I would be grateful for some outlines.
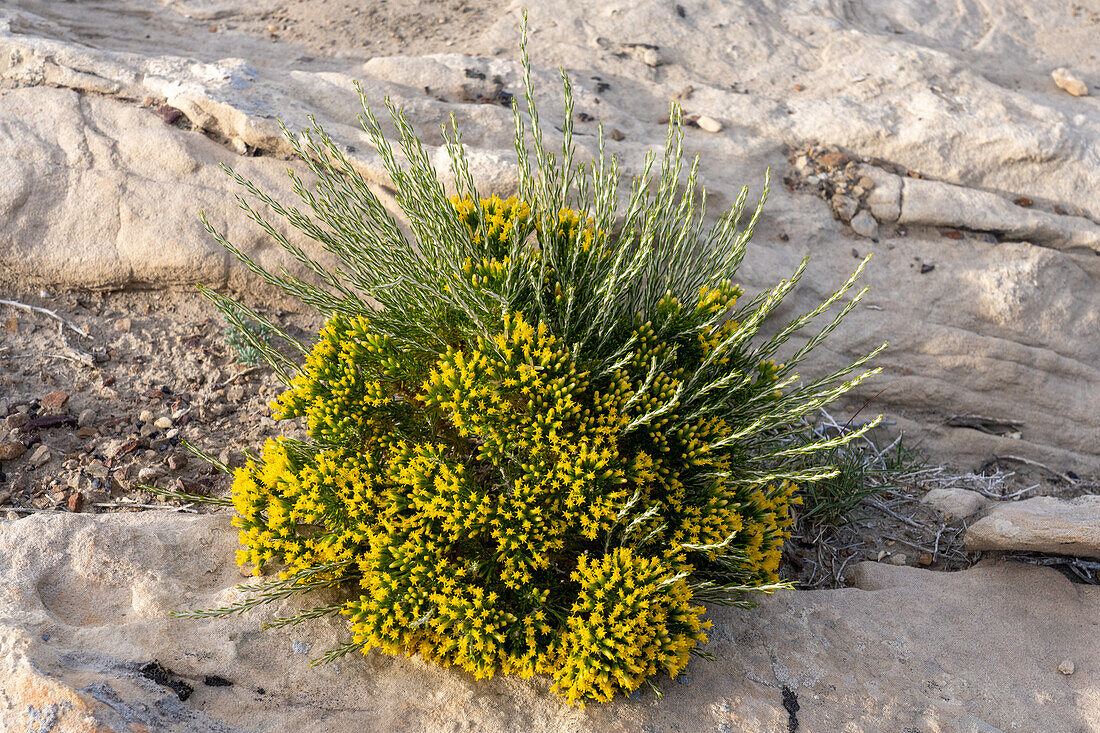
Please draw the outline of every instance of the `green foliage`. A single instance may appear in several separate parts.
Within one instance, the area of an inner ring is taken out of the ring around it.
[[[662,159],[651,154],[620,205],[620,172],[600,139],[594,161],[574,161],[570,85],[563,73],[566,109],[561,150],[549,150],[530,92],[530,66],[524,53],[527,110],[514,105],[519,178],[513,199],[484,198],[476,191],[455,126],[442,130],[458,192],[448,198],[424,147],[399,109],[388,107],[400,139],[395,149],[364,102],[362,122],[390,175],[412,242],[335,143],[318,127],[287,138],[317,179],[312,186],[293,178],[305,210],[285,206],[237,176],[260,206],[241,198],[243,209],[315,276],[314,281],[265,270],[215,232],[219,240],[263,279],[319,309],[329,320],[300,369],[281,352],[249,339],[288,387],[274,405],[277,417],[307,422],[310,440],[270,439],[259,457],[236,472],[232,495],[245,565],[280,568],[279,579],[247,589],[254,597],[198,616],[226,615],[317,588],[340,588],[351,597],[273,623],[280,626],[337,612],[349,617],[353,640],[324,656],[326,662],[357,649],[421,656],[486,677],[499,673],[553,675],[557,690],[570,701],[601,700],[633,690],[659,672],[678,674],[705,638],[702,601],[749,605],[752,593],[773,591],[797,485],[837,473],[813,458],[863,434],[796,443],[800,421],[875,373],[861,370],[878,350],[835,373],[803,384],[793,370],[861,299],[857,292],[780,364],[774,360],[789,339],[850,294],[861,268],[818,308],[760,338],[760,328],[802,276],[806,263],[771,289],[747,299],[733,281],[765,199],[745,219],[747,186],[732,209],[707,226],[706,195],[697,185],[697,160],[684,176],[682,114],[674,108]],[[266,209],[337,258],[339,267],[326,270],[265,218]],[[205,290],[235,324],[254,316],[238,303]],[[283,340],[304,349],[270,323]]]
[[[275,335],[269,326],[265,326],[262,322],[251,319],[242,319],[239,324],[225,318],[224,341],[237,355],[237,361],[252,366],[260,365],[263,361],[263,351],[252,344],[258,341],[271,347],[275,342]]]
[[[888,489],[900,487],[924,469],[925,465],[920,456],[906,447],[900,438],[882,449],[866,436],[861,439],[829,448],[806,458],[804,465],[824,463],[837,469],[836,475],[804,484],[799,494],[802,504],[799,514],[803,520],[815,525],[840,525],[854,518],[864,499],[879,494]],[[812,443],[821,440],[821,432],[812,430],[803,437],[804,442]]]

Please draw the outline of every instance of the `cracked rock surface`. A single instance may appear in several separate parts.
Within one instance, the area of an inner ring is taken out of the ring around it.
[[[1100,727],[1100,588],[1072,584],[1054,570],[992,560],[953,574],[875,563],[857,565],[846,590],[778,592],[751,612],[711,607],[714,625],[706,648],[718,661],[693,659],[682,678],[660,680],[661,699],[650,692],[604,705],[572,708],[549,692],[548,680],[503,678],[482,681],[414,659],[372,655],[348,657],[317,670],[307,661],[346,640],[340,620],[261,632],[260,622],[298,607],[279,603],[247,616],[213,621],[173,620],[168,611],[219,606],[238,597],[232,586],[243,581],[232,561],[235,540],[225,515],[186,517],[151,513],[121,515],[41,515],[0,524],[0,574],[0,730],[222,732],[312,730],[322,719],[325,731],[450,731],[469,728],[485,731],[787,730],[791,716],[783,702],[796,701],[800,731],[1054,730],[1081,733]],[[1075,664],[1072,676],[1058,671],[1067,658]]]

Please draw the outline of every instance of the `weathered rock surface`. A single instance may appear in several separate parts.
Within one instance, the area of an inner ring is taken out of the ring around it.
[[[965,489],[955,488],[944,488],[929,490],[921,501],[930,504],[947,518],[966,519],[979,512],[990,504],[990,500],[977,492]]]
[[[54,514],[0,522],[0,729],[18,731],[158,731],[203,732],[315,730],[340,731],[623,731],[654,730],[787,731],[784,686],[797,698],[799,731],[968,731],[1053,730],[1084,733],[1100,726],[1100,588],[1072,585],[1054,570],[993,560],[956,575],[864,562],[851,577],[856,589],[778,593],[751,611],[711,608],[714,625],[707,648],[718,661],[693,660],[680,682],[663,679],[661,700],[650,694],[576,710],[550,693],[548,680],[503,678],[479,682],[459,671],[442,669],[415,659],[356,655],[319,669],[308,669],[307,660],[346,639],[342,622],[313,621],[291,629],[260,631],[260,620],[298,608],[282,604],[266,612],[209,622],[170,619],[169,610],[219,606],[240,597],[230,587],[242,581],[234,564],[235,536],[224,515],[196,517],[148,513],[97,516]],[[186,700],[140,673],[152,661],[193,690]],[[1065,659],[1076,662],[1072,677],[1058,671]]]
[[[1017,502],[998,505],[987,515],[968,528],[965,537],[966,547],[970,550],[1018,550],[1100,558],[1100,496],[1085,495],[1072,499],[1060,499],[1052,497],[1038,497]]]
[[[936,458],[974,468],[994,455],[1016,455],[1080,474],[1100,474],[1100,339],[1100,233],[1100,116],[1095,97],[1072,97],[1052,84],[1049,70],[1064,65],[1084,80],[1100,77],[1094,46],[1100,16],[1062,0],[1035,14],[1023,0],[996,0],[962,12],[954,4],[847,4],[841,9],[808,1],[695,6],[674,13],[663,0],[601,2],[553,0],[440,16],[463,39],[460,47],[419,41],[410,56],[368,50],[366,17],[349,33],[333,30],[322,51],[229,29],[268,14],[323,18],[337,11],[315,0],[296,4],[291,15],[275,0],[257,3],[181,1],[155,8],[128,0],[59,4],[27,1],[0,8],[0,167],[7,172],[0,184],[0,282],[101,287],[250,283],[251,279],[201,230],[199,207],[246,252],[269,264],[294,263],[270,246],[234,207],[235,186],[216,167],[229,162],[268,191],[287,192],[281,173],[289,147],[279,136],[276,115],[300,129],[312,111],[370,181],[386,186],[375,155],[355,121],[354,77],[376,109],[389,93],[429,141],[453,109],[470,148],[472,171],[486,191],[508,192],[514,158],[508,97],[521,91],[515,50],[520,9],[530,7],[531,49],[544,117],[554,119],[560,103],[553,69],[559,63],[573,74],[580,146],[593,148],[596,121],[618,132],[608,144],[629,173],[664,139],[662,119],[673,96],[693,115],[723,122],[719,133],[688,129],[687,152],[701,154],[700,170],[716,211],[770,166],[778,181],[791,149],[817,143],[840,146],[875,184],[865,202],[879,223],[876,242],[854,238],[823,201],[775,185],[741,274],[749,291],[770,285],[812,253],[812,266],[780,317],[814,306],[856,264],[850,252],[875,255],[866,278],[872,294],[806,368],[806,377],[828,372],[888,339],[883,377],[864,386],[839,410],[883,410]],[[1019,440],[943,422],[958,413],[1021,421]],[[183,112],[173,126],[154,110],[162,102]],[[449,164],[444,150],[429,150],[445,178]],[[878,163],[897,165],[923,178],[896,176]],[[941,225],[968,233],[963,240],[944,239]],[[857,225],[875,234],[865,216]],[[387,3],[412,9],[412,0]]]

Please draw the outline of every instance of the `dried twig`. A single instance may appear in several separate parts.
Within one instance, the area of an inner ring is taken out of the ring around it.
[[[91,338],[88,333],[71,322],[65,319],[52,310],[11,300],[0,299],[0,305],[6,305],[32,312],[40,313],[48,316],[56,320],[61,324],[68,327],[78,334],[85,338]]]
[[[103,508],[133,508],[170,511],[188,513],[198,513],[196,509],[192,508],[194,505],[177,506],[154,504],[135,503],[125,502],[105,502],[92,504],[92,506]]]
[[[909,526],[919,529],[923,529],[923,525],[916,522],[910,518],[905,517],[895,512],[886,505],[871,498],[867,498],[866,503],[873,507],[882,511]]]
[[[224,388],[232,384],[242,377],[258,371],[263,367],[260,366],[252,366],[236,374],[228,379],[217,385],[213,389],[215,390]]]
[[[1044,464],[1034,460],[1014,455],[995,455],[991,460],[986,463],[987,466],[999,461],[1009,461],[1046,471],[1053,476],[1070,484],[1076,483],[1075,479]]]

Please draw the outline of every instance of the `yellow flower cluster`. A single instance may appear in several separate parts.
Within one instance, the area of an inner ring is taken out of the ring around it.
[[[521,241],[525,235],[530,217],[530,206],[514,196],[504,200],[497,197],[479,199],[478,204],[470,197],[461,198],[456,196],[451,198],[451,202],[468,231],[474,245],[485,251],[488,258],[502,259],[508,252],[514,237]],[[479,220],[477,207],[480,207],[483,220]]]
[[[730,311],[741,291],[728,283],[702,290],[690,309],[668,297],[658,318],[709,324],[684,344],[664,341],[660,323],[636,323],[626,333],[634,350],[615,372],[595,378],[579,356],[541,324],[518,312],[504,314],[496,336],[452,345],[428,368],[372,332],[368,317],[330,319],[299,375],[272,407],[280,418],[305,418],[312,443],[273,440],[264,445],[263,460],[238,469],[232,491],[245,564],[281,563],[287,573],[337,561],[348,564],[333,575],[359,587],[358,597],[345,605],[356,645],[395,654],[413,654],[487,678],[495,673],[550,674],[568,701],[609,700],[617,691],[630,692],[661,670],[674,676],[684,669],[690,651],[707,638],[686,577],[719,557],[738,564],[745,582],[775,581],[782,543],[789,535],[793,484],[755,485],[724,480],[736,458],[730,449],[711,448],[731,427],[713,416],[690,420],[662,406],[682,390],[687,375],[736,327],[715,317]],[[452,202],[487,257],[462,272],[474,285],[489,287],[518,227],[526,227],[530,211],[517,199],[482,199],[480,218],[471,200]],[[558,235],[591,247],[593,235],[576,212],[562,211]],[[762,365],[751,379],[768,387],[775,379],[775,366]]]
[[[581,556],[571,579],[581,586],[577,599],[572,607],[563,641],[563,663],[555,673],[556,689],[571,702],[588,697],[600,701],[610,701],[617,690],[632,690],[661,669],[675,677],[686,667],[691,649],[707,640],[704,630],[712,623],[699,621],[706,608],[690,605],[691,593],[683,579],[669,578],[667,569],[656,559],[641,557],[628,548],[619,548],[597,559]]]

